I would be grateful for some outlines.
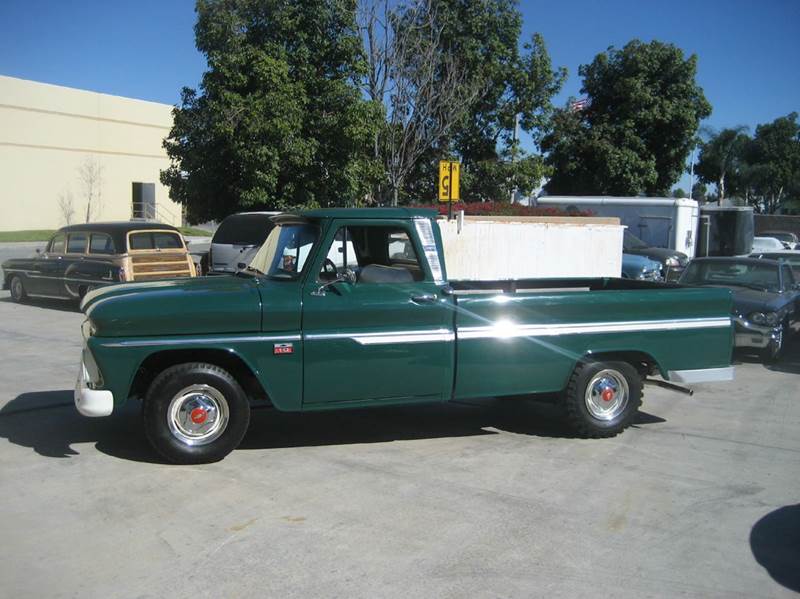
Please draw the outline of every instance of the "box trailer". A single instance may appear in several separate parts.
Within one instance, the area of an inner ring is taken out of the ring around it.
[[[622,225],[649,245],[673,249],[684,253],[690,258],[694,257],[698,230],[699,210],[697,201],[683,198],[620,197],[563,196],[547,196],[537,199],[538,204],[544,206],[554,206],[567,210],[572,209],[589,212],[599,217],[618,217]]]

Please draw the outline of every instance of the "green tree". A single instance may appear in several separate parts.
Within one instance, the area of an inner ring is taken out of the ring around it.
[[[580,105],[570,102],[555,114],[552,131],[542,140],[542,148],[548,152],[546,161],[555,171],[545,189],[552,194],[665,195],[682,173],[700,121],[710,115],[711,108],[696,80],[697,58],[694,54],[688,58],[675,45],[654,41],[649,43],[633,40],[620,49],[611,48],[595,57],[591,64],[581,66],[579,72],[583,79],[581,93],[586,96],[586,104]]]
[[[521,45],[522,18],[515,0],[488,0],[477,2],[462,0],[411,0],[399,5],[390,15],[385,0],[363,0],[364,53],[370,67],[364,79],[364,88],[369,97],[384,97],[393,68],[383,68],[383,57],[392,53],[386,34],[375,32],[384,23],[392,23],[389,40],[408,38],[408,32],[418,31],[420,56],[429,56],[430,31],[435,31],[442,63],[436,68],[435,89],[449,89],[450,65],[457,60],[461,90],[455,97],[456,110],[451,110],[458,118],[434,142],[427,145],[404,180],[402,194],[403,200],[415,202],[435,197],[437,166],[440,159],[459,159],[462,163],[462,197],[468,201],[509,198],[512,188],[528,191],[536,185],[547,171],[540,156],[522,150],[517,138],[515,124],[537,143],[552,113],[551,97],[560,90],[565,74],[564,68],[554,70],[542,37],[536,33],[526,44]],[[425,15],[430,21],[425,27],[419,27],[419,15]],[[383,101],[390,116],[394,109],[391,101]],[[439,123],[439,118],[429,121]]]
[[[685,190],[679,187],[672,190],[671,195],[674,198],[686,198],[689,196],[688,195]]]
[[[726,196],[739,196],[745,184],[743,171],[746,152],[751,141],[750,137],[745,133],[747,127],[739,126],[734,128],[723,129],[718,132],[710,132],[709,138],[701,144],[700,151],[695,169],[695,173],[703,183],[716,185],[719,200],[724,200]]]
[[[209,63],[198,91],[184,87],[180,105],[174,109],[174,125],[164,144],[172,163],[162,174],[161,181],[170,188],[170,196],[187,207],[189,216],[195,220],[218,219],[239,210],[257,207],[285,208],[298,205],[342,205],[359,203],[379,170],[368,149],[374,132],[380,121],[380,110],[363,98],[354,83],[363,70],[360,51],[360,40],[355,21],[355,0],[303,0],[289,3],[278,0],[197,0],[196,44]]]
[[[692,194],[691,198],[699,203],[705,203],[707,200],[707,185],[700,181],[698,181],[693,184],[692,189]]]
[[[787,197],[800,192],[800,125],[797,121],[798,114],[794,112],[786,116],[775,119],[772,123],[758,125],[752,141],[746,151],[746,159],[748,167],[747,176],[750,195],[748,201],[767,213],[773,213]]]

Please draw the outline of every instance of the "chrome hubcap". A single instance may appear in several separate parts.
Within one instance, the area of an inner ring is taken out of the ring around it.
[[[613,420],[623,412],[628,403],[629,391],[628,385],[624,376],[616,370],[606,369],[596,373],[587,386],[585,396],[585,404],[590,414],[595,418],[606,421]]]
[[[229,410],[227,402],[223,394],[211,386],[201,384],[188,386],[175,394],[170,402],[167,415],[168,426],[173,436],[183,443],[193,446],[205,445],[214,441],[225,431],[229,418]]]

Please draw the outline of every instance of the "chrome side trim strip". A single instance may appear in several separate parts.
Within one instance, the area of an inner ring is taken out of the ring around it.
[[[104,347],[136,347],[159,346],[166,345],[171,346],[178,345],[211,344],[245,342],[267,342],[300,341],[302,337],[298,334],[290,335],[250,336],[236,336],[193,338],[175,338],[153,339],[136,339],[107,343],[100,343]]]
[[[421,343],[443,341],[453,341],[455,337],[454,333],[447,329],[407,331],[364,333],[321,333],[304,335],[306,340],[323,340],[350,339],[361,345],[376,345],[398,343]]]
[[[670,381],[674,381],[679,383],[690,384],[706,382],[721,382],[734,380],[735,369],[731,366],[727,367],[703,369],[668,371],[668,377]]]
[[[491,338],[509,338],[535,336],[556,336],[574,334],[584,334],[618,332],[636,332],[731,327],[731,319],[727,318],[707,318],[640,321],[601,322],[578,324],[518,325],[513,323],[499,322],[491,326],[465,327],[458,329],[458,337],[462,339]]]

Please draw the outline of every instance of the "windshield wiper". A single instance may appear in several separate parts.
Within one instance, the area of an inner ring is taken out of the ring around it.
[[[759,291],[766,291],[769,289],[762,285],[753,284],[753,283],[736,282],[734,283],[729,283],[730,285],[743,287]]]
[[[235,272],[236,276],[240,275],[253,277],[257,275],[266,275],[262,271],[249,265],[244,268],[245,269],[240,269]]]

